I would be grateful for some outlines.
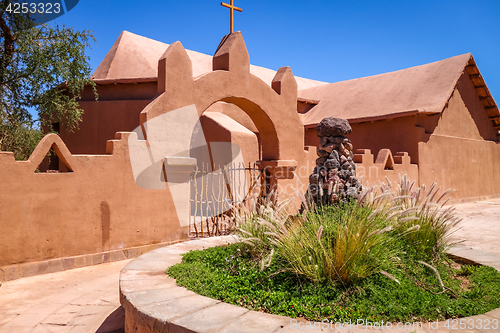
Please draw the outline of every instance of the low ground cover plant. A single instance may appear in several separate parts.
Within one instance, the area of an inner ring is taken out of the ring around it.
[[[433,184],[429,189],[415,188],[404,176],[396,186],[389,182],[381,187],[378,192],[368,189],[357,200],[335,206],[307,207],[302,215],[289,216],[286,203],[276,204],[269,200],[263,200],[235,210],[235,219],[238,226],[237,235],[239,242],[231,246],[190,252],[184,255],[182,264],[172,266],[166,273],[177,279],[177,283],[200,294],[254,310],[320,321],[324,319],[335,321],[362,319],[366,321],[423,321],[468,316],[485,312],[500,306],[500,274],[491,267],[460,266],[448,259],[445,252],[450,243],[448,238],[458,222],[451,208],[444,207],[443,196]]]
[[[484,266],[463,266],[459,268],[450,267],[446,262],[435,266],[448,290],[443,293],[435,274],[424,265],[416,265],[408,267],[404,270],[393,269],[388,271],[399,283],[381,274],[375,274],[357,283],[344,288],[328,283],[317,283],[282,269],[282,263],[287,260],[278,256],[265,270],[261,270],[247,248],[238,243],[227,247],[210,248],[202,251],[192,251],[184,255],[182,264],[175,265],[168,269],[168,274],[176,279],[177,283],[199,294],[253,310],[293,317],[303,317],[310,320],[319,321],[326,319],[336,322],[361,319],[374,322],[384,321],[403,322],[412,322],[469,316],[486,312],[500,306],[500,276],[493,268]]]

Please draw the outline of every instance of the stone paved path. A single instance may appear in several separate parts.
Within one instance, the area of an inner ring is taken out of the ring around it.
[[[466,240],[461,244],[475,249],[493,253],[500,255],[500,198],[497,199],[460,204],[455,206],[457,216],[463,218],[461,225],[461,229],[456,232],[452,235],[452,240]]]
[[[130,260],[121,261],[92,266],[5,282],[0,288],[0,333],[49,332],[123,332],[124,311],[120,306],[118,284],[119,272]]]
[[[0,288],[0,333],[47,332],[85,332],[114,333],[123,332],[123,310],[120,306],[118,287],[119,272],[130,260],[121,261],[76,269],[5,282]],[[457,232],[453,236],[455,240],[466,239],[462,244],[478,250],[500,254],[500,199],[456,205],[458,215],[463,218],[462,229]]]

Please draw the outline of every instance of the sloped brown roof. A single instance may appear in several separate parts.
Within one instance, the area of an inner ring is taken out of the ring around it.
[[[98,83],[131,82],[139,82],[156,81],[158,61],[169,45],[158,41],[134,34],[124,30],[117,39],[112,47],[101,63],[93,74],[92,79]],[[190,50],[186,50],[192,62],[193,68],[193,76],[196,77],[208,73],[212,71],[212,56]],[[251,65],[251,73],[262,79],[265,82],[270,85],[277,71],[257,66]],[[305,89],[328,83],[297,77],[296,78],[299,89]]]
[[[315,126],[324,118],[333,116],[347,119],[351,122],[358,122],[392,118],[422,113],[439,113],[443,111],[461,75],[467,70],[484,107],[495,128],[500,129],[500,115],[498,107],[490,93],[477,67],[472,55],[468,53],[432,63],[378,75],[334,83],[330,83],[295,77],[298,85],[298,101],[317,104],[306,113],[300,115],[305,127]],[[128,32],[123,31],[92,76],[93,80],[99,84],[114,83],[149,82],[157,80],[157,61],[170,45]],[[190,50],[186,50],[192,62],[194,78],[212,71],[212,56]],[[251,65],[251,72],[269,85],[277,72],[263,67]]]
[[[324,118],[333,116],[347,119],[351,122],[360,122],[369,120],[384,119],[422,113],[438,113],[442,112],[450,97],[460,77],[468,67],[469,73],[479,73],[474,83],[476,87],[482,86],[480,97],[484,96],[483,104],[489,103],[490,108],[488,113],[492,118],[498,114],[498,109],[481,76],[470,53],[424,65],[378,75],[334,83],[302,90],[299,91],[299,98],[307,100],[319,100],[318,104],[305,114],[301,115],[304,126],[315,126]]]

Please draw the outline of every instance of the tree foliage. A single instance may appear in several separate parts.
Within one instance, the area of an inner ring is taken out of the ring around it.
[[[90,47],[90,42],[95,40],[91,32],[86,30],[80,31],[63,26],[35,25],[28,14],[17,14],[5,12],[10,0],[0,0],[0,151],[14,151],[16,159],[27,159],[41,137],[41,128],[52,130],[51,124],[58,122],[67,130],[72,131],[77,128],[82,118],[83,110],[79,109],[78,101],[85,85],[94,83],[89,79],[91,70],[85,51],[85,47]],[[32,117],[33,112],[38,117]]]

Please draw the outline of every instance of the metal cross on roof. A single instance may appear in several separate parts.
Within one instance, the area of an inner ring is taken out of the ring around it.
[[[241,12],[242,12],[242,9],[234,6],[233,4],[233,0],[230,0],[230,4],[227,4],[222,2],[221,5],[225,7],[230,9],[230,32],[233,33],[234,29],[234,10]]]

